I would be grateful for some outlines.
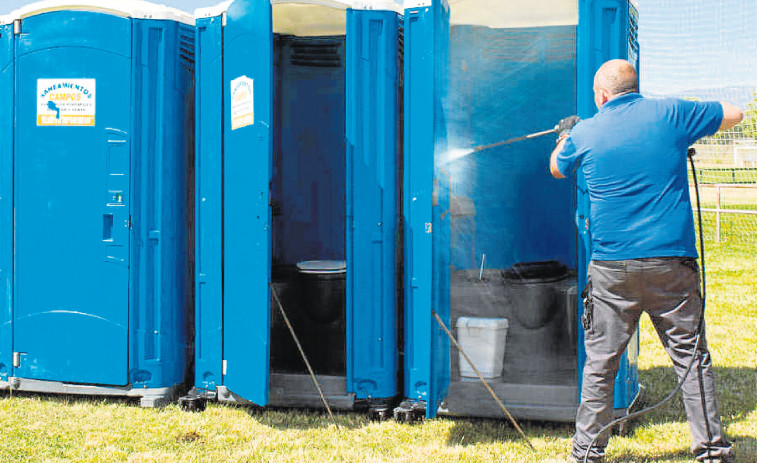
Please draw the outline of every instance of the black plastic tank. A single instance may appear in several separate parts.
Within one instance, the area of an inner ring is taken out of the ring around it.
[[[300,318],[303,325],[301,333],[303,347],[316,374],[345,375],[346,360],[346,261],[335,261],[321,260],[301,262],[297,264],[299,297],[302,310]]]
[[[345,315],[346,285],[346,261],[305,261],[297,264],[302,298],[302,305],[308,317],[319,323],[329,323],[339,319],[343,319]]]
[[[567,278],[568,274],[567,267],[556,261],[517,263],[503,272],[506,287],[514,305],[514,314],[517,321],[523,326],[530,329],[538,329],[548,324],[563,307],[563,302],[558,293],[559,282]]]

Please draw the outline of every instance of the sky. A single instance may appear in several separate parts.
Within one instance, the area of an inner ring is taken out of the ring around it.
[[[663,95],[684,93],[688,90],[730,87],[750,87],[757,90],[757,0],[636,0],[640,10],[639,39],[641,50],[641,87],[643,93]],[[155,0],[160,3],[187,11],[220,3],[220,0]],[[0,0],[0,14],[5,14],[31,1],[27,0]]]

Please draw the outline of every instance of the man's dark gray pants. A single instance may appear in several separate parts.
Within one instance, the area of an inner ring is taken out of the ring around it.
[[[586,359],[580,405],[577,414],[572,456],[582,461],[591,441],[597,434],[601,427],[612,420],[614,380],[618,370],[620,358],[637,327],[642,312],[647,312],[674,366],[680,382],[692,358],[702,307],[699,285],[699,268],[694,258],[665,257],[616,261],[591,261],[589,268],[589,285],[585,304],[585,343]],[[731,456],[731,447],[723,433],[720,421],[710,355],[703,335],[698,350],[701,356],[701,377],[697,361],[682,386],[682,396],[692,435],[692,450],[696,456],[705,451],[709,443],[715,447],[710,456],[726,459]],[[591,451],[589,461],[594,461],[603,455],[609,438],[606,433],[597,439]],[[700,391],[700,376],[705,399],[703,408]]]

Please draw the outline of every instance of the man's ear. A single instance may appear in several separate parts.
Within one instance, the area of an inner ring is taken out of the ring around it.
[[[609,96],[608,92],[604,89],[600,88],[599,91],[599,106],[603,105],[609,100]]]

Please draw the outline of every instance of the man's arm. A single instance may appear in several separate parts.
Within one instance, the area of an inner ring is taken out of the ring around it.
[[[726,102],[720,102],[723,110],[723,118],[719,130],[726,130],[731,128],[741,122],[743,118],[743,114],[741,110],[736,106]]]
[[[557,155],[561,152],[567,138],[566,136],[560,138],[555,148],[551,154],[550,159],[550,171],[553,177],[560,179],[565,177],[559,170],[557,166]]]

